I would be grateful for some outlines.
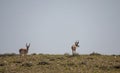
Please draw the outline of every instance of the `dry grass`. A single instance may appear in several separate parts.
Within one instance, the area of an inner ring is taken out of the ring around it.
[[[62,55],[31,55],[24,57],[25,58],[18,56],[14,56],[14,55],[12,56],[1,56],[0,59],[0,73],[120,73],[120,56],[114,57],[116,56],[99,55],[80,55],[76,56]]]

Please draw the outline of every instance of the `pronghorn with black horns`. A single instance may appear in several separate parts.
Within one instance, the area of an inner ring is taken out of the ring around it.
[[[71,46],[72,52],[72,54],[73,56],[77,54],[76,52],[76,48],[79,47],[79,41],[77,41]]]
[[[26,48],[23,48],[19,49],[20,56],[22,56],[27,55],[27,54],[29,50],[30,44],[29,42],[29,46],[26,42]]]

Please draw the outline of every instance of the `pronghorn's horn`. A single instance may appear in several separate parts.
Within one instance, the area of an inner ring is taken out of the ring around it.
[[[30,46],[30,42],[29,45],[26,43],[26,47],[29,47]]]
[[[75,41],[78,42],[79,42],[79,40]]]
[[[28,46],[30,47],[30,42]]]

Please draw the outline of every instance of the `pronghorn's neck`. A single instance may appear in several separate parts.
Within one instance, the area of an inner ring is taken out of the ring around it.
[[[29,48],[28,46],[26,50],[27,50],[28,52]]]
[[[71,45],[75,48],[77,48],[79,46],[75,44]]]
[[[26,42],[26,48],[28,52],[30,46],[30,42],[28,46]]]

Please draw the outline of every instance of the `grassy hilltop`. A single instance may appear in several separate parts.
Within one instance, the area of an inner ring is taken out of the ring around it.
[[[21,57],[19,55],[7,56],[0,56],[0,73],[120,73],[120,56],[116,56],[100,55],[80,55],[76,56],[62,55],[44,55],[40,54],[42,55],[30,55],[23,57],[19,58]]]

